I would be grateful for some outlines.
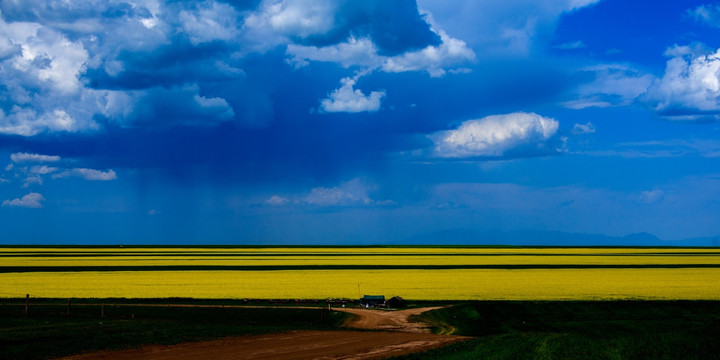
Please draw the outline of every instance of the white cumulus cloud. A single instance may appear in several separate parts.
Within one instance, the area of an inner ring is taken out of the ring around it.
[[[361,90],[353,88],[359,76],[352,78],[343,78],[341,81],[342,86],[328,94],[328,98],[321,100],[321,109],[325,112],[346,112],[350,113],[367,112],[375,112],[380,109],[381,99],[386,95],[385,91],[372,91],[369,95],[365,95]]]
[[[348,40],[342,43],[338,44],[321,47],[292,44],[287,45],[286,53],[289,57],[288,61],[298,67],[307,65],[309,61],[330,62],[335,62],[346,68],[352,66],[378,67],[383,61],[377,54],[377,48],[369,38],[362,38],[358,39],[351,36]]]
[[[235,115],[234,109],[231,107],[225,99],[219,97],[215,97],[209,98],[198,95],[194,95],[193,99],[200,107],[214,111],[218,114],[218,118],[223,119],[232,119]]]
[[[441,38],[441,43],[435,47],[431,45],[418,51],[404,53],[398,56],[386,58],[383,62],[382,69],[387,72],[394,72],[417,71],[426,70],[431,77],[439,77],[445,75],[445,69],[451,67],[475,61],[476,57],[475,53],[467,45],[465,41],[451,37],[442,29],[436,24],[432,16],[429,12],[424,12],[425,18],[431,26],[430,30],[437,34]]]
[[[239,15],[233,7],[227,4],[220,3],[213,1],[209,1],[198,4],[198,9],[181,11],[178,16],[182,26],[183,31],[187,34],[190,41],[195,45],[218,40],[231,40],[238,37],[238,25],[235,21]]]
[[[574,126],[572,132],[577,135],[580,134],[588,134],[595,133],[596,129],[594,125],[589,121],[585,124],[582,124],[578,123],[574,124]]]
[[[383,200],[375,200],[370,197],[370,193],[377,190],[377,186],[362,178],[356,178],[331,187],[320,186],[311,189],[310,192],[303,195],[289,197],[278,195],[272,195],[264,201],[264,205],[271,206],[285,206],[291,204],[296,206],[333,207],[355,207],[376,206],[381,207],[392,206],[397,203],[389,199]]]
[[[3,201],[2,206],[20,207],[37,208],[42,208],[44,203],[45,199],[41,194],[37,193],[29,193],[21,198],[17,198],[12,200],[7,200]]]
[[[288,198],[277,195],[273,195],[264,202],[268,205],[275,206],[282,206],[287,204],[291,201]]]
[[[247,39],[261,50],[266,50],[276,45],[290,42],[289,38],[294,37],[304,38],[315,35],[323,34],[331,30],[335,23],[335,13],[338,5],[336,1],[326,0],[263,0],[257,11],[250,14],[244,19],[243,29]]]
[[[481,157],[499,157],[516,148],[527,147],[535,151],[545,148],[545,142],[555,134],[559,125],[558,121],[532,113],[517,112],[508,114],[487,116],[481,119],[464,121],[457,129],[437,132],[429,136],[434,143],[434,151],[436,156],[450,158]]]
[[[359,179],[353,179],[335,187],[330,188],[322,187],[313,188],[310,193],[304,200],[308,204],[320,206],[340,206],[363,205],[369,205],[374,202],[368,196],[369,187],[364,182]]]
[[[33,176],[28,176],[25,180],[22,186],[23,188],[27,188],[33,185],[43,185],[43,180],[41,176],[35,175]]]
[[[85,74],[91,58],[82,41],[70,38],[56,29],[44,24],[28,22],[6,22],[0,13],[0,81],[6,89],[8,95],[6,101],[10,105],[0,112],[0,133],[27,136],[32,136],[42,132],[76,132],[96,129],[100,127],[93,118],[93,114],[102,112],[94,98],[105,91],[86,88],[81,78]]]
[[[665,73],[662,78],[655,80],[641,99],[660,115],[671,120],[720,120],[720,50],[708,53],[699,46],[692,48],[688,46],[675,46],[667,50],[665,54],[672,58],[667,62]]]
[[[592,107],[605,107],[629,105],[640,95],[644,93],[653,81],[655,79],[653,75],[642,72],[626,65],[616,64],[604,64],[583,69],[581,72],[586,73],[591,73],[595,78],[590,82],[579,86],[573,96],[575,99],[564,102],[562,105],[568,108],[575,109],[582,109]]]
[[[113,180],[117,179],[117,175],[112,169],[105,171],[98,170],[94,169],[82,168],[73,168],[53,175],[53,178],[62,178],[66,177],[75,176],[83,178],[86,180],[97,181],[106,181]]]
[[[61,156],[19,152],[10,155],[12,162],[4,169],[9,172],[14,172],[14,178],[24,178],[22,188],[27,188],[34,185],[42,185],[47,178],[55,179],[71,177],[76,177],[91,181],[106,181],[118,179],[115,171],[111,169],[104,171],[95,169],[79,167],[75,168],[70,168],[63,166],[65,162],[76,163],[76,159],[62,159]],[[53,166],[45,165],[50,162]]]
[[[57,162],[61,160],[60,156],[51,155],[47,155],[28,153],[23,153],[17,152],[19,153],[14,153],[10,155],[11,160],[16,163],[35,162]]]
[[[33,166],[29,169],[29,173],[42,175],[52,173],[57,171],[59,169],[56,167],[51,167],[44,165],[40,166]]]
[[[250,15],[245,19],[245,26],[250,27],[269,27],[273,30],[286,35],[305,37],[318,34],[322,34],[332,29],[334,22],[334,15],[336,8],[336,2],[325,0],[264,0],[260,6],[260,11]]]
[[[21,72],[23,76],[39,85],[47,86],[62,93],[75,93],[83,86],[77,76],[85,71],[85,62],[89,56],[81,43],[71,41],[59,33],[37,24],[29,23],[6,23],[0,19],[0,29],[7,33],[14,43],[22,45],[22,52],[12,59],[12,68]]]

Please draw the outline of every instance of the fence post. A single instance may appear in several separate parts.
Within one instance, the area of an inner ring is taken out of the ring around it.
[[[68,299],[67,306],[67,310],[66,315],[69,316],[71,315],[71,301],[72,300]]]
[[[101,304],[101,318],[104,318],[105,314],[105,304]]]
[[[29,294],[26,294],[26,298],[24,312],[25,315],[28,315],[29,307]]]

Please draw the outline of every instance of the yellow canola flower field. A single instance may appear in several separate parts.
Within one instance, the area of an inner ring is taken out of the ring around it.
[[[95,298],[116,297],[139,298],[188,297],[199,298],[317,298],[356,298],[362,294],[399,295],[409,299],[442,300],[589,300],[612,299],[663,299],[720,300],[720,268],[663,269],[566,269],[490,270],[322,270],[266,271],[150,271],[23,273],[1,273],[2,297],[22,297],[26,294],[36,297],[52,297],[69,298],[76,297]]]
[[[139,298],[187,297],[204,298],[356,298],[363,294],[399,295],[409,299],[444,300],[561,300],[624,299],[720,299],[720,248],[558,248],[416,247],[240,248],[50,248],[0,248],[0,267],[10,271],[14,268],[51,266],[64,267],[69,271],[49,272],[0,272],[0,297],[21,297],[27,294],[38,297],[116,297]],[[504,265],[587,265],[591,266],[660,265],[660,268],[491,269],[388,269],[284,270],[273,266],[320,266],[324,265],[421,266]],[[145,268],[134,271],[73,271],[73,267],[109,266],[148,267],[169,265],[187,267],[182,271],[155,271]],[[193,266],[265,266],[264,270],[197,270]],[[664,264],[676,268],[662,268]]]

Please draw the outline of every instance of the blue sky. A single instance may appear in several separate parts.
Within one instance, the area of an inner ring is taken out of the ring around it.
[[[117,243],[358,244],[391,243],[455,231],[554,231],[619,237],[643,231],[670,240],[720,236],[720,56],[720,4],[705,1],[533,0],[482,1],[462,0],[341,1],[333,0],[173,1],[24,0],[0,2],[0,243]],[[448,245],[454,240],[437,235],[435,242]]]

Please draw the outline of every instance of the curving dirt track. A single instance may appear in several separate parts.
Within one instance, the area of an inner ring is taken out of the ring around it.
[[[344,325],[348,327],[386,331],[296,331],[277,334],[242,336],[208,341],[165,346],[156,345],[133,349],[117,351],[106,351],[61,358],[65,360],[147,360],[190,359],[194,360],[229,359],[290,360],[320,359],[325,360],[362,360],[379,359],[427,350],[467,339],[467,337],[430,334],[424,324],[410,322],[408,316],[437,308],[424,308],[395,311],[385,311],[361,309],[338,308],[334,310],[356,314],[356,318]]]
[[[351,328],[374,330],[395,331],[413,333],[429,333],[429,329],[425,323],[410,322],[409,316],[421,314],[421,313],[441,308],[442,307],[426,307],[424,308],[417,308],[404,310],[386,311],[357,308],[332,308],[334,310],[353,314],[357,316],[345,323],[344,326]]]

